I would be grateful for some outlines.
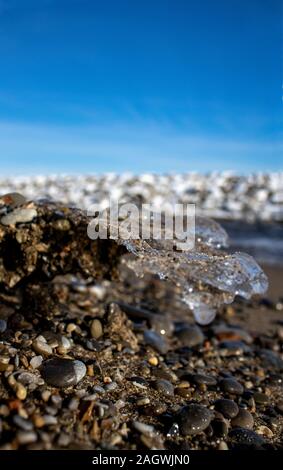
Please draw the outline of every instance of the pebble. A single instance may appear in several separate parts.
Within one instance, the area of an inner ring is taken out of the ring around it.
[[[16,192],[10,192],[12,193],[8,193],[0,197],[0,203],[4,203],[5,206],[8,206],[13,208],[25,204],[26,200],[27,201],[25,197],[21,194]]]
[[[92,338],[99,339],[103,334],[103,329],[101,321],[99,319],[95,319],[91,322],[90,331]]]
[[[84,363],[78,360],[74,360],[59,358],[55,358],[45,361],[43,364],[41,370],[42,375],[47,384],[52,386],[61,388],[75,385],[85,376],[86,372],[86,367]]]
[[[28,223],[32,221],[36,216],[37,218],[37,213],[36,209],[30,208],[16,208],[11,212],[5,215],[1,218],[1,224],[7,226],[11,225],[15,225],[18,223]]]
[[[178,337],[183,346],[192,347],[198,346],[204,342],[204,336],[201,329],[197,326],[191,325],[193,326],[186,326],[176,331],[176,334]]]
[[[18,415],[15,415],[13,418],[13,420],[14,424],[24,431],[31,431],[33,428],[33,423],[25,419]]]
[[[86,346],[88,350],[96,352],[100,352],[102,349],[102,345],[94,338],[90,339],[89,338],[86,342]]]
[[[253,397],[256,403],[256,404],[263,405],[268,404],[269,402],[269,398],[266,394],[259,392],[254,392]]]
[[[40,355],[36,356],[35,356],[30,360],[30,364],[32,368],[36,369],[40,367],[43,361],[43,357]]]
[[[138,421],[133,421],[133,427],[142,434],[148,435],[152,435],[153,434],[155,430],[153,426],[151,425],[146,424]]]
[[[142,377],[136,376],[134,376],[128,379],[128,380],[132,382],[135,386],[146,389],[149,385],[149,383]]]
[[[215,402],[215,409],[221,413],[222,413],[224,417],[229,419],[233,418],[238,415],[239,410],[238,406],[233,400],[225,399],[220,399]]]
[[[17,377],[17,381],[24,385],[29,385],[34,383],[37,382],[37,376],[31,373],[27,372],[21,372]]]
[[[139,398],[136,402],[138,406],[144,406],[150,404],[150,399],[146,397],[141,397],[143,398]]]
[[[186,406],[181,409],[177,416],[177,421],[179,425],[180,432],[183,436],[199,434],[203,431],[209,426],[213,416],[213,414],[210,410],[203,406],[198,404],[191,404]]]
[[[159,392],[165,395],[172,396],[174,395],[174,387],[172,383],[167,380],[163,379],[159,379],[154,382],[154,388]]]
[[[198,385],[202,385],[213,386],[217,384],[217,380],[212,376],[201,374],[192,374],[191,379],[192,383],[194,383]]]
[[[0,319],[0,333],[4,333],[5,332],[7,328],[7,324],[6,320],[2,319]]]
[[[233,428],[237,427],[249,429],[252,429],[254,425],[254,420],[252,415],[248,410],[241,408],[240,407],[238,415],[231,420],[231,424]]]
[[[243,428],[235,428],[230,431],[229,436],[233,443],[236,443],[244,447],[252,447],[261,448],[262,446],[265,442],[263,438],[255,432],[251,430]]]
[[[51,346],[48,345],[47,342],[39,338],[44,338],[42,337],[38,338],[37,338],[33,341],[32,345],[35,352],[41,355],[48,356],[52,354],[53,352]]]
[[[271,429],[266,426],[262,425],[257,428],[257,433],[266,437],[271,438],[275,435],[274,434]]]
[[[222,379],[219,384],[222,391],[228,394],[238,395],[242,395],[244,391],[244,389],[242,385],[236,380],[233,378],[224,378],[226,379]]]
[[[157,416],[161,415],[166,412],[167,408],[166,404],[161,402],[158,402],[158,403],[154,405],[150,405],[144,408],[144,413],[148,416]]]
[[[148,330],[144,332],[144,340],[146,344],[150,346],[154,349],[161,354],[166,354],[168,351],[168,346],[166,341],[162,335],[152,330]]]
[[[25,445],[33,443],[37,441],[37,433],[30,431],[31,432],[21,431],[17,433],[17,439],[19,444],[21,445]]]
[[[221,441],[218,446],[218,450],[229,450],[229,448],[226,442],[225,441]]]
[[[110,391],[115,391],[113,390],[117,389],[118,385],[116,382],[112,382],[105,385],[105,390],[109,392]]]
[[[155,356],[153,356],[148,359],[148,363],[153,366],[157,366],[159,362],[157,357]]]
[[[177,387],[176,386],[175,393],[178,395],[182,397],[187,399],[191,397],[191,390],[187,388]]]

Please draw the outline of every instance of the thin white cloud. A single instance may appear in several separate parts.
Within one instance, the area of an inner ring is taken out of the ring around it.
[[[12,171],[21,172],[81,172],[125,171],[129,170],[134,172],[149,171],[161,172],[198,170],[204,171],[232,169],[241,172],[282,169],[282,146],[281,142],[237,140],[233,138],[190,134],[189,130],[176,128],[166,123],[136,121],[128,122],[115,122],[91,126],[87,125],[73,125],[57,126],[46,124],[41,124],[0,121],[0,154],[2,172],[7,174]]]

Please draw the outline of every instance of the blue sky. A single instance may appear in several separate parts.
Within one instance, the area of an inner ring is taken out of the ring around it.
[[[282,2],[278,0],[50,0],[0,0],[0,151],[1,173],[78,172],[130,171],[134,172],[203,171],[232,169],[241,172],[283,169],[282,130]]]

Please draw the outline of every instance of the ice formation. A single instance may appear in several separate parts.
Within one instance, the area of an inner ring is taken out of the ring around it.
[[[34,279],[51,279],[58,274],[74,273],[79,272],[85,277],[91,276],[94,280],[104,278],[108,279],[126,289],[123,277],[123,267],[131,271],[133,279],[152,279],[157,276],[169,290],[173,285],[175,294],[186,304],[193,313],[197,322],[205,325],[212,321],[218,308],[224,303],[231,303],[237,294],[248,299],[255,294],[263,294],[268,286],[267,278],[253,258],[245,253],[228,254],[223,250],[228,244],[227,234],[218,223],[204,217],[197,217],[195,226],[196,240],[194,249],[187,251],[176,251],[176,239],[164,240],[164,227],[161,225],[161,238],[145,240],[121,237],[115,240],[91,240],[88,236],[88,226],[93,220],[85,212],[67,207],[62,204],[45,202],[39,203],[26,203],[17,208],[4,208],[7,213],[1,216],[0,223],[0,284],[12,289],[20,284],[26,285]],[[107,230],[111,229],[107,217],[104,222],[107,226]]]

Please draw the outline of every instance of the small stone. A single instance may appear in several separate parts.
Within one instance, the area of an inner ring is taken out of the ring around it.
[[[102,346],[101,345],[95,338],[91,338],[86,341],[86,347],[91,351],[100,352],[102,350]]]
[[[150,403],[150,399],[146,397],[138,399],[136,403],[137,403],[138,406],[144,406],[149,404]]]
[[[133,421],[133,427],[142,434],[149,435],[151,436],[154,432],[155,430],[153,426],[151,425],[146,424],[138,421]]]
[[[0,333],[4,333],[5,332],[7,328],[7,324],[6,320],[2,319],[0,319]]]
[[[36,369],[40,367],[43,361],[43,359],[41,355],[37,355],[39,356],[35,356],[30,360],[30,364],[32,368]]]
[[[15,415],[13,418],[13,420],[14,424],[24,431],[31,431],[33,428],[33,423],[25,419],[18,415]]]
[[[269,398],[266,394],[259,392],[254,392],[253,397],[256,403],[256,404],[263,405],[268,404],[269,402]]]
[[[235,428],[230,431],[229,436],[232,442],[237,444],[241,446],[241,448],[262,448],[265,442],[260,435],[253,431],[248,429],[237,427],[239,428]]]
[[[175,394],[182,397],[187,399],[191,398],[192,392],[191,394],[191,390],[187,388],[183,388],[178,386],[178,387],[175,388]]]
[[[18,375],[17,380],[20,383],[24,385],[28,385],[33,384],[36,382],[37,382],[37,376],[29,372],[23,372]]]
[[[116,382],[112,382],[107,384],[106,383],[105,390],[109,392],[110,391],[115,391],[113,390],[117,389],[118,385]]]
[[[208,386],[213,386],[217,384],[217,380],[212,376],[201,374],[192,374],[191,378],[191,382],[194,383],[198,385],[202,385],[204,384]]]
[[[137,387],[145,389],[148,388],[149,384],[143,377],[135,376],[132,377],[128,379],[130,381]]]
[[[236,379],[232,378],[225,378],[220,381],[220,387],[222,391],[228,394],[238,395],[242,395],[244,391],[244,389],[243,387]]]
[[[25,445],[33,443],[37,441],[37,435],[36,433],[31,431],[29,432],[23,431],[19,431],[17,434],[17,439],[19,444],[21,445]]]
[[[27,389],[21,383],[17,383],[16,388],[16,395],[19,400],[25,400],[27,396]]]
[[[101,321],[99,319],[95,319],[91,322],[90,331],[92,338],[99,339],[103,334],[103,329]]]
[[[19,193],[15,192],[11,192],[13,193],[8,193],[0,197],[0,205],[4,205],[13,208],[25,204],[26,200],[27,201],[25,197]]]
[[[148,359],[148,363],[153,366],[157,366],[159,362],[158,363],[158,358],[155,356],[153,356]]]
[[[71,440],[71,437],[68,435],[64,433],[61,433],[58,438],[58,439],[57,443],[59,447],[66,447],[70,444]]]
[[[257,433],[264,436],[268,438],[272,438],[274,435],[274,434],[271,429],[266,426],[262,425],[257,428]]]
[[[45,415],[42,417],[44,421],[44,425],[48,426],[52,425],[56,425],[57,423],[57,418],[55,416],[49,415]]]
[[[248,410],[241,408],[240,407],[238,415],[232,419],[231,422],[232,427],[237,427],[249,429],[252,429],[254,425],[254,420],[252,415]]]
[[[180,427],[180,431],[183,436],[199,434],[209,426],[213,416],[212,412],[204,406],[196,404],[191,404],[186,406],[181,409],[177,416],[177,421]]]
[[[43,363],[41,372],[43,377],[47,384],[52,386],[61,388],[76,385],[86,374],[86,367],[84,363],[78,360],[63,359],[59,358],[55,358],[46,361]]]
[[[16,208],[11,212],[5,215],[1,218],[1,224],[7,226],[11,225],[15,225],[18,223],[28,223],[32,221],[36,216],[37,218],[37,213],[36,209],[30,208]]]
[[[38,338],[36,338],[33,342],[32,344],[33,348],[36,353],[41,354],[45,356],[48,356],[52,354],[52,349],[47,343],[47,342],[42,340]]]
[[[192,347],[198,346],[204,342],[204,336],[201,329],[197,326],[192,325],[190,326],[186,326],[182,328],[179,329],[176,333],[176,334],[183,346]]]
[[[225,441],[221,441],[218,446],[218,450],[229,450],[229,448],[226,442]]]
[[[156,332],[152,330],[147,330],[144,334],[144,339],[146,344],[150,346],[154,349],[161,354],[166,354],[168,351],[168,346],[166,341],[163,336]]]
[[[168,395],[173,396],[174,394],[174,387],[170,381],[163,379],[159,379],[154,382],[154,388],[159,392],[165,395]]]
[[[41,396],[44,402],[47,402],[49,399],[51,395],[51,392],[48,390],[44,390],[43,392],[42,390]]]
[[[222,413],[224,417],[229,419],[233,418],[238,415],[239,410],[238,406],[233,400],[225,399],[220,399],[215,402],[215,409],[221,413]]]

